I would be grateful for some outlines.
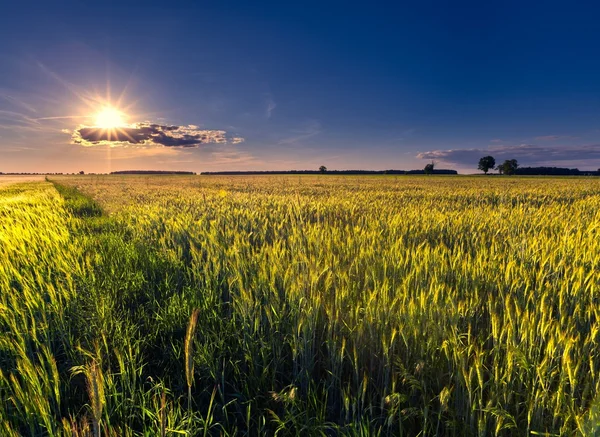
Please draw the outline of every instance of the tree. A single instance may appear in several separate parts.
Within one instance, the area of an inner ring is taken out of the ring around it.
[[[79,172],[80,175],[84,175],[85,173],[83,170]]]
[[[326,173],[327,171],[327,167],[323,165],[319,167],[319,171],[322,173]]]
[[[428,174],[432,174],[434,171],[435,164],[432,160],[432,162],[426,165],[424,169],[425,174],[430,175]]]
[[[489,156],[482,157],[479,161],[478,169],[483,171],[486,175],[487,174],[489,170],[494,168],[495,164],[495,160],[493,157],[488,155]]]
[[[516,159],[513,159],[509,160],[505,160],[503,164],[502,164],[497,167],[500,174],[504,174],[511,175],[515,174],[518,167],[518,163]]]

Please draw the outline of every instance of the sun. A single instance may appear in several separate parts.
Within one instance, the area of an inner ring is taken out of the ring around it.
[[[109,107],[104,107],[96,116],[95,121],[95,125],[100,128],[105,129],[113,129],[125,126],[126,125],[123,113],[115,108]]]

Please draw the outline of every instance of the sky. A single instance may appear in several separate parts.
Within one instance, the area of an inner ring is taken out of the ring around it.
[[[455,169],[462,173],[476,172],[479,158],[490,154],[499,162],[516,158],[521,166],[556,166],[594,170],[600,168],[600,35],[597,24],[600,8],[595,2],[513,1],[494,2],[434,1],[406,2],[246,2],[187,2],[174,0],[161,2],[72,2],[52,1],[4,2],[0,16],[0,172],[105,172],[128,169],[205,171],[317,169],[321,164],[331,169],[420,169],[433,160],[438,168]]]

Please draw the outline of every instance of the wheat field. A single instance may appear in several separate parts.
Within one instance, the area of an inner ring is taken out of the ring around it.
[[[384,176],[53,176],[48,180],[0,185],[0,436],[100,436],[317,435],[380,436],[595,435],[600,432],[600,193],[599,178]]]

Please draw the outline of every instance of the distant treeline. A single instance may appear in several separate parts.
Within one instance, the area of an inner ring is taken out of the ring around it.
[[[0,175],[5,175],[9,176],[10,175],[14,176],[35,175],[61,175],[66,174],[61,172],[57,173],[48,173],[28,172],[9,172],[5,173],[0,171]]]
[[[568,169],[570,168],[548,167],[520,167],[515,170],[515,175],[541,175],[564,176],[581,176],[600,175],[600,171],[581,171],[576,168]]]
[[[384,170],[380,171],[370,170],[329,170],[325,171],[311,170],[290,170],[288,171],[231,171],[209,172],[201,172],[202,175],[287,175],[291,174],[308,175],[324,174],[341,175],[382,175],[387,174],[402,175],[425,174],[425,170]],[[432,174],[447,175],[454,175],[458,174],[456,170],[439,169],[435,169]]]
[[[114,171],[109,174],[125,174],[146,175],[195,175],[195,172],[187,171],[171,171],[149,170],[126,170],[122,171]]]

